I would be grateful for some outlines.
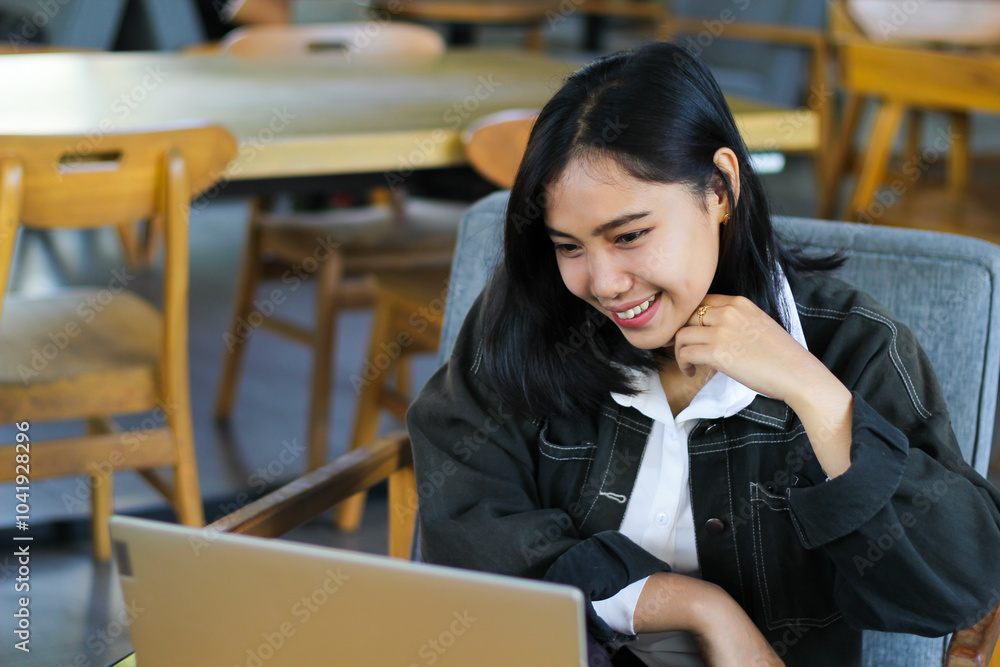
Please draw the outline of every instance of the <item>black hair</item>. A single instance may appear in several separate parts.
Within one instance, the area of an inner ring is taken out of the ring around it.
[[[547,188],[558,180],[572,159],[608,158],[633,178],[648,182],[685,184],[703,199],[710,190],[724,188],[730,202],[731,222],[721,229],[718,268],[709,292],[746,297],[786,328],[779,307],[780,282],[778,268],[818,271],[834,268],[844,261],[838,256],[806,257],[776,238],[764,190],[720,88],[704,63],[681,48],[669,43],[654,43],[598,59],[572,74],[541,111],[535,123],[511,191],[506,211],[502,260],[491,277],[484,303],[483,378],[514,408],[539,417],[554,413],[574,417],[595,409],[610,392],[635,394],[624,367],[640,370],[657,370],[659,354],[633,347],[607,317],[567,290],[558,269],[553,245],[545,229]],[[735,197],[733,185],[713,161],[716,151],[724,146],[736,153],[739,169],[739,198]]]

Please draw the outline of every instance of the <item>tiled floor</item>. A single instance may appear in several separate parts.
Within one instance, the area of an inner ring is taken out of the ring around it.
[[[258,478],[266,480],[270,489],[304,472],[301,453],[290,464],[282,449],[298,450],[304,439],[309,358],[303,349],[265,333],[252,335],[232,429],[228,435],[215,428],[212,413],[224,346],[222,337],[228,323],[245,226],[246,202],[241,199],[222,199],[191,215],[190,355],[192,396],[200,478],[209,521],[238,507],[240,492],[259,492]],[[89,556],[87,488],[80,478],[34,482],[32,486],[32,531],[36,536],[31,564],[32,653],[25,654],[13,650],[13,623],[9,613],[0,614],[0,665],[88,667],[107,664],[130,651],[125,612],[111,565],[95,565]],[[26,236],[19,251],[13,289],[44,291],[54,284],[107,284],[113,272],[123,269],[114,237],[108,233],[70,233],[52,234],[46,249],[44,237]],[[360,371],[371,317],[366,313],[349,313],[341,318],[336,357],[338,361],[330,458],[343,451],[350,430],[356,397],[350,376]],[[360,532],[350,535],[336,534],[327,521],[318,521],[295,532],[291,539],[375,552],[386,551],[384,498],[374,497]],[[785,172],[765,179],[779,214],[811,215],[815,200],[815,181],[809,159],[791,158]],[[117,512],[170,519],[162,501],[136,474],[117,474],[115,504]],[[0,548],[0,610],[14,608],[14,559],[6,546]],[[280,306],[284,315],[309,320],[313,303],[311,286],[305,283]],[[13,488],[0,485],[0,544],[12,544]],[[156,274],[129,277],[129,288],[155,297]],[[434,369],[434,359],[429,356],[415,363],[413,382],[418,387]],[[33,428],[35,439],[74,431],[76,424]],[[125,427],[143,429],[142,417],[122,422]],[[0,442],[10,440],[10,430],[0,429]],[[68,259],[81,256],[93,258],[82,265]]]

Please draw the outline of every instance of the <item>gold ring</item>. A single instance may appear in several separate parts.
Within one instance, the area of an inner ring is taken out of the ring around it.
[[[697,310],[698,320],[700,326],[706,326],[703,320],[704,316],[708,309],[712,307],[711,305],[703,305]]]

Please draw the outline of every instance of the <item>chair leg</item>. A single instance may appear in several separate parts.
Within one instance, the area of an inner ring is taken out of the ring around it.
[[[904,164],[915,164],[919,157],[921,152],[924,112],[919,109],[910,109],[906,115],[906,144],[903,158]]]
[[[868,144],[865,150],[865,157],[848,213],[850,217],[861,218],[867,216],[866,210],[870,205],[876,189],[884,178],[892,149],[893,142],[905,110],[900,102],[885,102],[880,106]]]
[[[970,132],[969,114],[964,112],[955,112],[949,115],[956,138],[954,145],[951,148],[951,155],[948,164],[948,182],[950,193],[956,196],[961,196],[967,188],[969,176],[970,150],[969,148]]]
[[[415,479],[415,472],[411,465],[390,475],[388,482],[389,514],[389,555],[396,558],[409,559],[411,554],[418,497]]]
[[[91,495],[93,554],[95,560],[103,563],[111,558],[111,541],[109,523],[113,510],[113,472],[98,471],[88,474],[91,485]]]
[[[402,396],[409,396],[411,383],[411,369],[408,356],[404,354],[399,359],[396,366],[396,388],[398,393]]]
[[[120,225],[116,228],[127,266],[131,269],[137,270],[143,267],[143,262],[141,245],[137,228],[137,223]]]
[[[829,164],[823,170],[824,182],[821,194],[818,217],[822,219],[832,219],[836,212],[837,196],[840,183],[846,171],[849,154],[850,155],[862,105],[862,99],[856,95],[850,95],[846,98],[838,140],[832,145],[832,153]]]
[[[343,276],[343,263],[339,254],[332,253],[320,269],[318,276],[315,336],[313,341],[314,355],[307,440],[308,467],[311,471],[326,464],[330,412],[331,380],[333,372],[333,359],[336,342],[336,328],[339,303],[339,292]]]
[[[174,489],[175,509],[180,523],[190,526],[202,527],[205,522],[198,475],[191,414],[190,396],[187,387],[187,372],[183,376],[183,386],[179,388],[167,415],[167,425],[174,439],[177,452],[177,461],[173,468],[174,474]]]
[[[164,236],[164,221],[161,215],[156,215],[149,219],[145,225],[144,235],[141,248],[142,260],[147,267],[154,263],[159,240]]]
[[[220,381],[215,410],[216,420],[223,423],[229,420],[232,413],[238,380],[244,354],[244,349],[249,337],[244,328],[252,310],[252,304],[261,273],[261,249],[262,231],[256,220],[256,212],[261,204],[252,202],[248,236],[243,258],[241,270],[234,307],[234,313],[229,332],[223,337],[227,350]]]
[[[99,562],[107,562],[111,556],[111,541],[109,523],[113,510],[113,468],[108,469],[95,467],[88,475],[91,488],[91,499],[92,548],[94,559]],[[86,420],[86,430],[89,435],[96,435],[111,432],[113,427],[109,419],[103,418],[92,418]]]
[[[389,367],[380,370],[375,360],[381,349],[380,344],[390,340],[393,303],[385,298],[381,289],[377,301],[366,363],[362,372],[362,382],[358,396],[358,405],[349,449],[354,450],[374,440],[378,430],[379,408],[380,398]],[[354,531],[360,526],[366,498],[366,494],[360,493],[344,501],[337,506],[335,513],[335,526],[342,531]]]

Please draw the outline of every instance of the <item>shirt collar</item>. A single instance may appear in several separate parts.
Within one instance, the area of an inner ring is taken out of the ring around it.
[[[689,405],[674,418],[671,411],[657,373],[653,371],[644,373],[628,368],[624,368],[631,376],[632,384],[640,391],[632,396],[612,392],[611,396],[616,403],[625,407],[632,407],[655,421],[680,423],[694,419],[712,419],[732,416],[749,405],[759,395],[751,389],[718,371],[694,397]],[[804,347],[808,349],[789,283],[782,270],[778,267],[780,290],[779,308],[793,338]]]

